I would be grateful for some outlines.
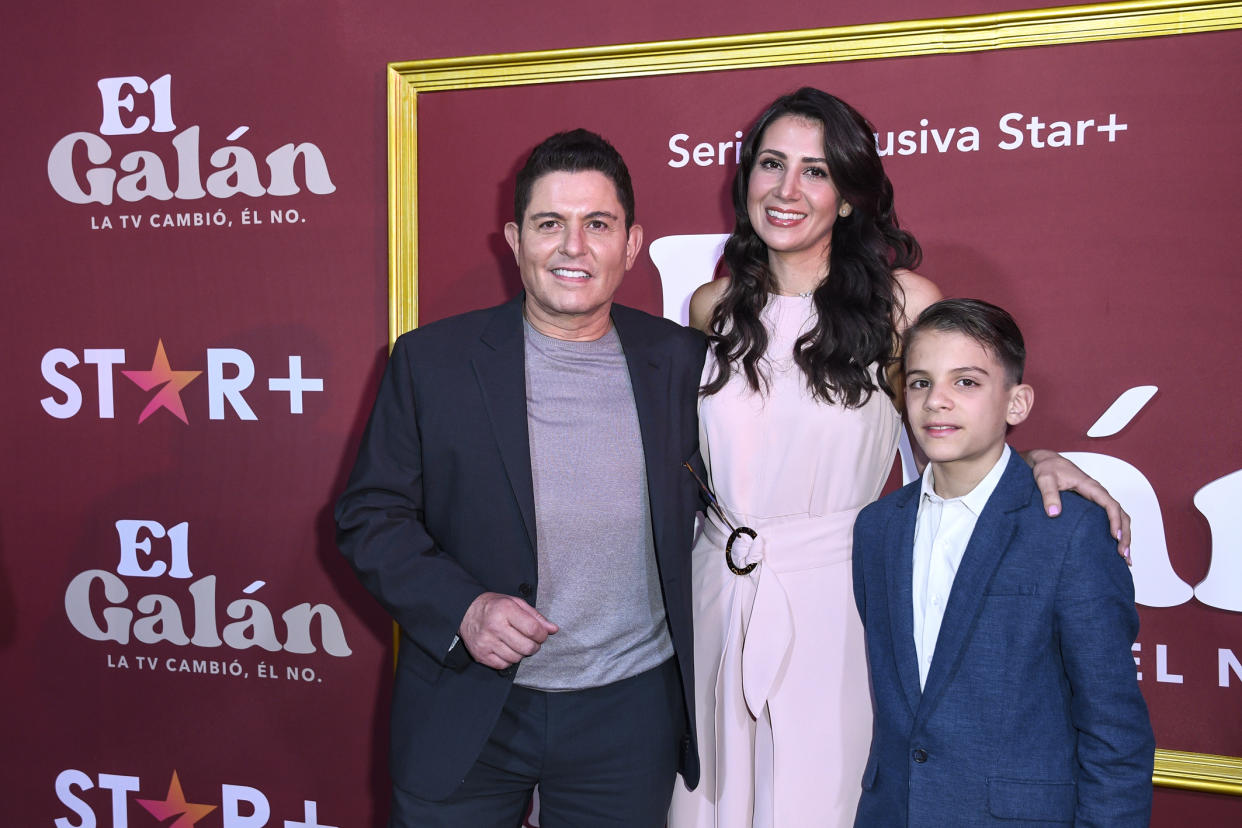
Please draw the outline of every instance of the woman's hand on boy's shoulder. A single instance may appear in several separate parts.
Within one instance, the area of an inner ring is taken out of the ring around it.
[[[1108,516],[1111,536],[1118,540],[1117,551],[1130,564],[1130,517],[1121,506],[1098,481],[1088,475],[1077,466],[1057,453],[1049,450],[1034,449],[1023,453],[1023,457],[1030,466],[1043,501],[1046,513],[1051,517],[1057,517],[1061,511],[1060,491],[1072,491],[1104,508]]]

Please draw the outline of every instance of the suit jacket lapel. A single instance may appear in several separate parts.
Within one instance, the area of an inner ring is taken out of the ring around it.
[[[532,550],[536,549],[536,531],[526,398],[525,345],[522,322],[523,293],[500,307],[480,338],[483,346],[472,361],[484,403],[508,478],[518,504]]]
[[[672,397],[670,373],[667,355],[640,336],[626,308],[614,305],[612,317],[628,366],[643,447],[654,539],[657,557],[662,549],[661,534],[670,500],[667,494],[666,483],[671,466],[676,468],[676,462],[668,456],[667,443],[672,426],[669,414]]]
[[[987,588],[1013,538],[1016,528],[1016,518],[1013,513],[1026,504],[1034,484],[1029,474],[1022,474],[1026,462],[1014,451],[1005,471],[977,521],[955,576],[938,637],[924,692],[924,704],[919,713],[920,719],[928,717],[956,672],[981,611]]]
[[[921,696],[917,655],[913,633],[912,575],[912,554],[919,501],[919,488],[900,493],[898,518],[887,523],[885,542],[888,591],[887,597],[893,641],[893,654],[899,679],[912,716],[918,710]]]

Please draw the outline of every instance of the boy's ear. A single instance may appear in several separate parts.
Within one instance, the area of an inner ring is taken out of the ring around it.
[[[1009,390],[1009,401],[1006,414],[1006,422],[1011,426],[1016,426],[1027,418],[1033,406],[1034,396],[1033,388],[1029,385],[1023,384],[1018,384]]]

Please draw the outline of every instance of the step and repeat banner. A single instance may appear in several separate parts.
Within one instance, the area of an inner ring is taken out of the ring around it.
[[[412,54],[373,54],[366,73],[243,53],[202,38],[177,49],[146,47],[125,59],[38,58],[40,77],[10,73],[23,95],[21,116],[5,123],[7,221],[0,227],[5,275],[5,502],[0,518],[0,657],[6,686],[2,825],[100,828],[346,828],[382,824],[388,811],[387,731],[392,629],[334,547],[332,516],[386,357],[382,63]],[[394,145],[417,146],[417,179],[397,182],[417,204],[417,245],[398,227],[392,240],[399,284],[416,285],[420,323],[505,300],[521,288],[501,227],[511,218],[513,177],[532,146],[554,131],[585,125],[612,139],[630,163],[648,247],[622,287],[621,301],[683,321],[689,292],[712,276],[720,243],[731,224],[728,191],[743,130],[775,95],[809,83],[849,100],[873,121],[902,221],[924,244],[924,272],[949,295],[985,297],[1013,311],[1027,335],[1037,408],[1014,442],[1069,452],[1122,499],[1134,518],[1134,570],[1143,626],[1133,654],[1162,748],[1242,757],[1242,532],[1235,503],[1242,497],[1242,401],[1231,386],[1238,292],[1232,242],[1242,221],[1237,31],[1000,51],[419,94],[417,119],[394,124]],[[330,52],[335,23],[297,28],[297,41]],[[397,290],[398,317],[412,318],[409,291]],[[172,24],[153,17],[148,44]],[[333,106],[363,96],[371,109]],[[375,110],[372,124],[341,114]]]
[[[324,113],[312,96],[250,95],[201,60],[163,63],[84,61],[59,69],[55,91],[23,125],[19,157],[9,156],[5,193],[21,210],[5,228],[6,343],[14,379],[6,384],[3,594],[5,707],[3,824],[14,826],[362,826],[387,805],[386,696],[391,665],[389,621],[362,590],[334,546],[331,506],[343,483],[384,354],[382,329],[358,339],[341,321],[341,309],[382,294],[382,228],[374,191],[360,189],[350,131]]]

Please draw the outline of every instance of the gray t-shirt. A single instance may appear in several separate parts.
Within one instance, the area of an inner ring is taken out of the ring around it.
[[[673,656],[656,564],[643,447],[627,364],[615,328],[596,341],[565,341],[543,335],[525,323],[527,409],[537,533],[538,585],[535,607],[560,628],[535,655],[521,661],[514,682],[538,690],[574,690],[606,685],[656,667]]]

